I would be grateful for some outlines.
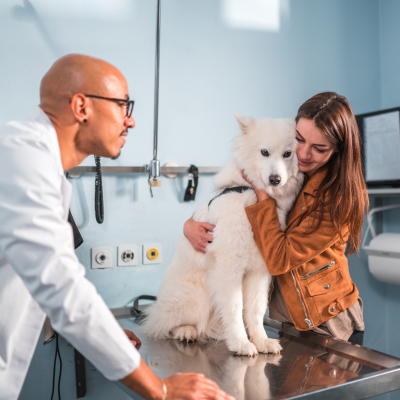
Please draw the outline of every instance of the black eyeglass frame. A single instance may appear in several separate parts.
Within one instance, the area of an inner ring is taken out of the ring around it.
[[[94,95],[86,94],[84,94],[84,96],[93,98],[102,99],[108,100],[116,102],[123,102],[127,104],[126,117],[126,118],[130,118],[131,117],[135,101],[133,100],[126,99],[122,99],[112,98]]]

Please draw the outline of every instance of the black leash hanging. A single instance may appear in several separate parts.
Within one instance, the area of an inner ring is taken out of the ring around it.
[[[214,200],[220,196],[231,192],[242,193],[245,191],[250,190],[254,190],[254,188],[252,187],[243,186],[239,186],[237,187],[233,187],[224,189],[221,193],[212,199],[210,201],[208,204],[208,209],[213,201]]]
[[[55,375],[57,356],[58,356],[60,364],[59,376],[58,385],[58,394],[59,400],[61,400],[61,393],[60,388],[62,369],[62,362],[60,353],[59,348],[58,339],[58,335],[59,334],[55,333],[56,339],[56,350],[54,363],[53,370],[52,392],[51,396],[51,400],[53,400],[54,391],[55,381]]]
[[[53,332],[56,340],[56,349],[54,362],[53,369],[52,392],[51,396],[51,400],[53,400],[55,383],[55,374],[57,357],[58,357],[60,364],[59,376],[58,383],[58,394],[59,400],[61,400],[61,390],[60,386],[61,382],[62,366],[62,361],[59,349],[58,334],[57,332]],[[71,211],[69,211],[68,221],[71,225],[73,230],[74,242],[74,247],[75,249],[83,243],[83,239],[78,229],[72,216]]]
[[[189,169],[189,178],[188,185],[185,192],[184,201],[190,201],[195,200],[196,193],[198,185],[198,169],[195,165],[191,165]]]
[[[95,160],[96,167],[95,184],[95,210],[96,220],[99,224],[103,223],[104,219],[104,209],[103,196],[102,179],[101,170],[100,157],[98,156],[94,156]]]
[[[78,229],[72,216],[71,211],[69,211],[69,214],[68,221],[72,227],[73,231],[74,243],[74,247],[75,249],[79,247],[83,242],[84,241]]]

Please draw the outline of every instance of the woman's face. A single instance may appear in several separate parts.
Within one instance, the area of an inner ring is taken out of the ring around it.
[[[299,170],[304,173],[310,178],[318,169],[327,163],[335,151],[334,146],[330,143],[321,130],[317,128],[313,120],[304,118],[300,118],[296,127],[296,138],[298,142],[296,153],[297,153]]]

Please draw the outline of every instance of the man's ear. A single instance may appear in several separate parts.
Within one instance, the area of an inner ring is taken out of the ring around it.
[[[238,114],[235,114],[235,116],[239,124],[239,126],[243,134],[249,133],[248,132],[249,128],[254,124],[255,120],[254,118],[250,117],[245,117]]]
[[[90,113],[91,115],[91,110],[89,106],[88,99],[83,95],[79,93],[78,93],[74,95],[70,101],[70,104],[72,112],[76,120],[81,123],[85,122],[86,123],[89,116]]]

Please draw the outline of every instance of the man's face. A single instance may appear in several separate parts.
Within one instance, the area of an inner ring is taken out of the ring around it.
[[[91,153],[100,156],[115,159],[119,157],[121,149],[125,143],[126,137],[128,133],[128,129],[135,127],[135,122],[132,117],[126,118],[127,104],[124,102],[117,102],[103,99],[91,98],[87,98],[91,104],[92,112],[88,120],[88,131],[85,135],[86,139],[90,142]],[[99,93],[90,93],[90,94],[113,98],[124,99],[129,99],[127,82],[122,75],[109,75],[104,78],[101,91],[99,88]]]

